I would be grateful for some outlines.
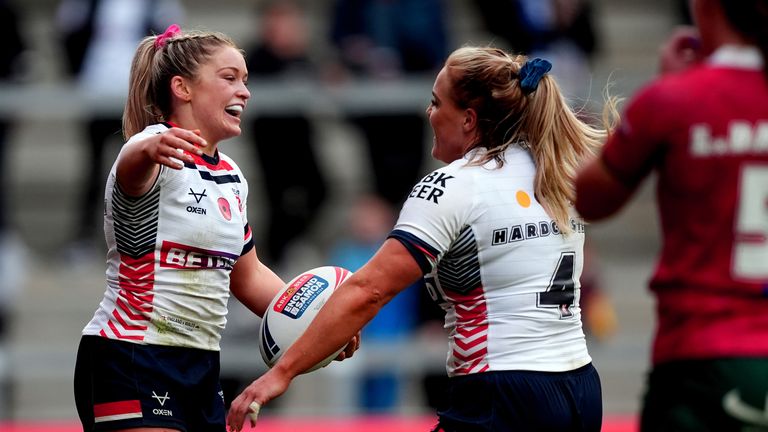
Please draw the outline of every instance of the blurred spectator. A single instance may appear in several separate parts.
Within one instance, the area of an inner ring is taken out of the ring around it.
[[[329,263],[355,271],[364,265],[379,248],[393,227],[396,216],[395,211],[389,203],[374,195],[366,195],[357,198],[353,204],[347,217],[347,232],[339,242],[331,247]],[[417,283],[407,289],[383,307],[380,311],[363,329],[363,340],[367,343],[395,343],[412,334],[419,322],[418,311],[419,290],[426,291],[421,284]],[[367,412],[383,413],[396,408],[399,401],[400,384],[395,371],[378,371],[364,374],[358,387],[360,407]]]
[[[606,292],[602,283],[602,272],[598,257],[588,238],[584,247],[584,264],[581,279],[581,292],[580,305],[584,319],[584,329],[586,336],[590,337],[593,341],[604,342],[611,338],[617,330],[618,322],[612,301]]]
[[[24,281],[26,260],[24,256],[25,248],[11,224],[6,193],[9,182],[7,161],[8,147],[7,136],[14,120],[3,115],[0,118],[0,169],[4,187],[0,189],[0,418],[9,418],[13,393],[11,374],[7,365],[5,345],[7,343],[16,299]],[[5,85],[11,84],[22,77],[23,70],[22,55],[26,47],[19,26],[20,18],[13,3],[4,0],[0,0],[0,37],[3,42],[0,46],[0,84]]]
[[[67,71],[81,89],[98,101],[109,100],[124,101],[128,88],[128,78],[132,56],[137,45],[144,36],[161,32],[171,24],[183,22],[183,9],[179,0],[62,0],[57,7],[56,27],[66,55]],[[68,251],[70,258],[76,260],[91,257],[87,255],[96,251],[97,225],[102,213],[103,185],[108,171],[104,159],[105,146],[110,142],[122,143],[121,106],[114,110],[100,111],[95,110],[86,121],[85,127],[87,134],[84,184],[78,207],[79,215],[72,245]]]
[[[7,162],[8,146],[7,137],[12,125],[12,119],[2,115],[0,119],[0,169],[4,187],[0,189],[0,276],[0,333],[0,344],[5,339],[14,302],[23,282],[24,269],[23,265],[25,261],[23,255],[25,250],[23,244],[15,232],[9,219],[8,204],[6,195],[9,183]],[[0,0],[0,37],[3,42],[0,46],[0,84],[10,84],[22,78],[23,68],[22,55],[26,47],[19,26],[19,17],[14,4],[5,0]]]
[[[340,64],[345,72],[354,76],[376,80],[393,79],[420,74],[431,76],[439,70],[447,54],[447,30],[445,4],[443,0],[337,0],[333,5],[331,40],[338,51]],[[380,113],[350,114],[349,121],[361,129],[369,152],[375,193],[397,207],[404,201],[412,186],[422,174],[425,149],[425,118],[423,113]]]
[[[266,248],[260,253],[265,261],[279,264],[291,242],[306,232],[327,194],[326,181],[317,160],[315,148],[316,137],[311,121],[300,112],[259,115],[252,121],[250,130],[254,137],[268,202],[267,209]],[[309,38],[305,11],[293,0],[276,0],[270,2],[259,11],[259,36],[255,45],[246,51],[247,64],[251,78],[257,80],[261,78],[288,80],[316,78],[318,70],[309,53]]]
[[[556,76],[564,94],[568,97],[586,100],[589,96],[591,61],[598,48],[598,36],[594,25],[592,1],[588,0],[477,0],[475,4],[488,31],[502,38],[511,50],[532,56],[546,58],[553,63],[552,73]]]

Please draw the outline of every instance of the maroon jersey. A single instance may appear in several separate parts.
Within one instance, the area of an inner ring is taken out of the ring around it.
[[[768,79],[762,71],[762,59],[757,50],[726,47],[719,50],[704,64],[682,73],[663,77],[643,89],[628,107],[620,128],[607,143],[602,157],[607,169],[628,186],[634,186],[654,169],[658,175],[657,194],[663,238],[663,249],[650,285],[657,296],[658,325],[653,354],[654,363],[678,359],[768,356],[768,199]]]

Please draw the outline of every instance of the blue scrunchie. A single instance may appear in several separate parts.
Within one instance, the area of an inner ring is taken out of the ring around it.
[[[549,61],[538,58],[535,58],[528,61],[523,65],[518,74],[520,81],[520,87],[524,94],[529,94],[536,90],[541,79],[545,74],[551,70],[552,65]]]

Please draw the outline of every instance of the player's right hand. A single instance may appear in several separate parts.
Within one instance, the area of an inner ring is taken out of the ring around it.
[[[699,34],[695,27],[686,26],[682,26],[677,28],[666,42],[660,47],[660,62],[659,66],[661,74],[674,73],[682,71],[702,61],[705,57]]]
[[[207,143],[200,135],[199,130],[190,130],[174,127],[162,133],[153,136],[143,140],[143,152],[154,162],[166,166],[170,168],[179,170],[183,168],[182,161],[193,163],[194,159],[192,155],[202,155]]]

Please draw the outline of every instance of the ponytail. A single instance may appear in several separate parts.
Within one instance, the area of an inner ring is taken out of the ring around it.
[[[575,196],[573,182],[577,168],[583,160],[595,154],[618,120],[615,99],[608,98],[604,111],[603,128],[595,127],[579,119],[567,103],[553,77],[547,73],[551,64],[537,58],[529,62],[525,56],[511,56],[499,49],[487,47],[463,47],[453,52],[445,63],[452,80],[452,97],[459,107],[475,109],[478,117],[478,132],[475,145],[487,148],[471,164],[483,164],[493,159],[502,165],[504,153],[510,145],[518,145],[529,149],[536,165],[534,191],[537,199],[565,234],[571,233],[570,210]]]
[[[584,160],[595,155],[606,139],[609,132],[614,128],[619,117],[615,99],[607,98],[603,118],[603,127],[599,128],[582,121],[571,109],[554,79],[549,75],[545,75],[542,79],[537,89],[532,93],[526,110],[521,119],[520,130],[525,132],[525,140],[530,149],[537,168],[534,183],[535,192],[538,199],[565,233],[570,232],[570,209],[575,198],[573,182],[577,170]]]
[[[123,137],[127,139],[144,129],[148,125],[156,123],[162,118],[162,114],[156,110],[152,92],[152,74],[154,58],[157,51],[155,47],[155,37],[145,37],[140,43],[137,49],[132,62],[129,81],[129,90],[122,119],[123,127]]]

